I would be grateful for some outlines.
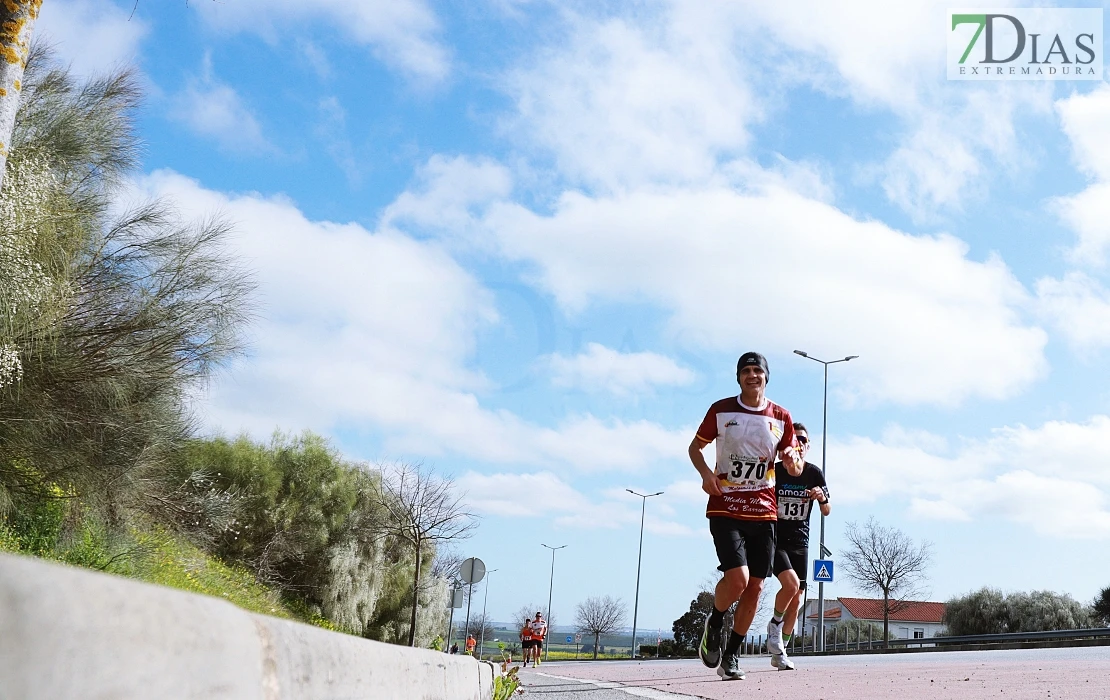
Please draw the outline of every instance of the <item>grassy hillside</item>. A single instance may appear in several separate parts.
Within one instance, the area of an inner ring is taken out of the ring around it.
[[[0,521],[0,551],[33,556],[224,599],[248,611],[311,623],[330,628],[335,627],[295,601],[284,601],[278,593],[259,582],[250,571],[242,567],[228,565],[207,554],[195,545],[160,528],[144,530],[132,527],[124,535],[108,536],[105,529],[89,522],[80,523],[71,533],[65,526],[67,503],[62,493],[59,497],[29,512],[16,512]]]

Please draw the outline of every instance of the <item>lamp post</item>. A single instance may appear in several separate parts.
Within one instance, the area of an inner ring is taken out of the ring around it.
[[[489,575],[498,570],[496,569],[486,571],[486,585],[484,589],[484,595],[482,619],[482,628],[480,632],[480,636],[479,653],[478,658],[481,659],[484,653],[484,634],[486,623],[486,605],[488,601],[488,597]]]
[[[542,546],[551,550],[552,556],[551,573],[549,583],[549,597],[546,616],[548,621],[548,625],[550,625],[551,615],[552,596],[553,586],[553,576],[555,555],[555,551],[566,547],[568,545],[563,545],[555,547],[540,543]],[[544,647],[545,657],[545,661],[548,659],[550,644],[545,644]]]
[[[636,644],[637,630],[638,600],[642,555],[643,532],[647,498],[662,495],[664,492],[658,492],[651,494],[644,495],[630,489],[626,489],[629,493],[642,498],[642,508],[638,558],[634,609],[634,622],[633,626],[631,658],[635,659],[637,648]]]
[[[827,399],[828,365],[849,361],[859,357],[854,355],[831,361],[823,361],[800,350],[794,350],[795,354],[822,364],[824,371],[823,396],[822,450],[821,467],[827,483],[828,479],[826,464],[827,427]],[[824,652],[824,605],[823,582],[818,582],[819,592],[819,604],[817,633],[815,638],[820,640],[814,647]],[[819,554],[822,558],[832,553],[825,546],[825,516],[822,511],[820,523],[820,549]]]

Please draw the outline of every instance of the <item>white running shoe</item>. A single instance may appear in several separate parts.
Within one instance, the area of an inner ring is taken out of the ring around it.
[[[767,638],[766,642],[767,650],[773,655],[780,655],[784,653],[782,634],[782,622],[776,623],[772,620],[767,623]]]
[[[771,666],[781,671],[790,670],[795,670],[795,665],[788,657],[785,651],[783,654],[771,655]]]

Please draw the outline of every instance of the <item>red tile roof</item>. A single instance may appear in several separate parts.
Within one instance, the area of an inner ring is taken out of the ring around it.
[[[914,601],[906,601],[898,603],[896,610],[891,612],[889,620],[905,622],[941,623],[945,609],[945,604],[938,602]],[[854,618],[868,620],[883,620],[883,601],[879,599],[867,599],[839,597],[838,601]],[[826,617],[830,617],[827,611]]]
[[[829,607],[826,603],[825,620],[838,620],[841,616],[841,608],[837,606]],[[817,610],[808,616],[809,619],[817,620],[819,617]]]

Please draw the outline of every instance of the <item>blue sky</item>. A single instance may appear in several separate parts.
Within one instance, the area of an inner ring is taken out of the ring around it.
[[[570,623],[575,603],[591,595],[634,597],[640,502],[623,489],[666,492],[648,502],[639,619],[641,628],[669,628],[716,566],[697,477],[684,451],[710,402],[735,393],[735,357],[752,348],[769,356],[771,396],[820,437],[822,368],[791,353],[798,348],[824,359],[860,355],[830,371],[828,474],[833,503],[827,544],[838,552],[846,523],[871,518],[935,545],[929,598],[941,600],[982,587],[1066,592],[1085,602],[1110,581],[1104,556],[1110,537],[1110,399],[1104,366],[1110,354],[1110,88],[1100,82],[952,82],[945,80],[946,5],[935,2],[583,2],[370,0],[242,0],[138,3],[103,0],[46,0],[39,28],[78,73],[133,61],[149,91],[139,124],[148,148],[136,194],[173,198],[184,217],[222,214],[237,224],[231,246],[258,275],[261,307],[249,354],[214,382],[195,408],[209,430],[266,438],[274,429],[319,431],[355,460],[421,462],[454,476],[483,520],[477,535],[459,549],[493,568],[488,606],[496,620],[547,598],[551,558],[541,543],[558,545],[553,598],[556,622]],[[842,579],[826,589],[829,595],[857,593]]]

